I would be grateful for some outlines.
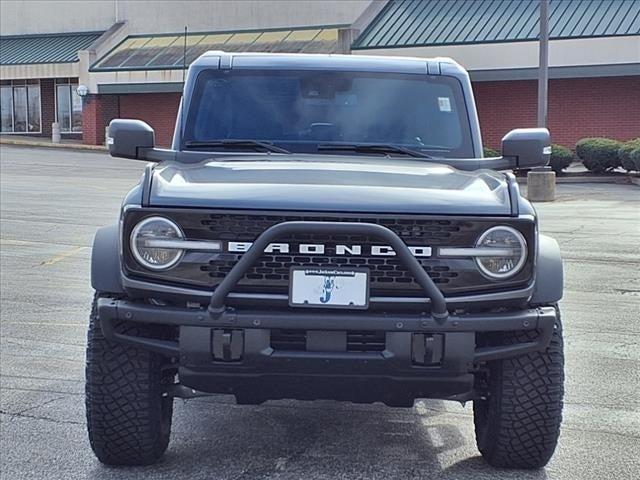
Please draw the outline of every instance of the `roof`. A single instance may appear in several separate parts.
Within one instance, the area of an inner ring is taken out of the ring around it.
[[[131,35],[93,64],[89,71],[112,71],[181,69],[186,46],[186,64],[188,65],[204,53],[211,50],[223,50],[229,52],[241,52],[246,51],[259,52],[314,53],[335,53],[340,51],[338,33],[340,28],[345,26],[321,26],[259,30],[225,31],[208,32],[143,35]]]
[[[218,68],[221,64],[233,69],[256,69],[260,70],[274,68],[285,70],[306,70],[374,72],[423,74],[428,73],[439,74],[444,71],[448,74],[466,78],[467,74],[462,66],[450,58],[440,57],[432,58],[402,57],[389,57],[377,55],[303,54],[269,53],[238,52],[208,51],[192,63],[192,68]]]
[[[40,64],[47,63],[70,63],[78,61],[77,51],[89,48],[104,32],[80,32],[79,33],[49,34],[6,36],[0,36],[0,65]]]
[[[505,42],[538,40],[539,30],[539,0],[391,0],[356,40],[352,49],[370,49]],[[560,39],[634,35],[640,34],[640,2],[636,0],[549,0],[549,19],[550,39]]]

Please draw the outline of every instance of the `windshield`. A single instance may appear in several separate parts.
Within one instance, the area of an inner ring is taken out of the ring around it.
[[[412,74],[323,71],[208,70],[198,76],[185,131],[184,144],[225,140],[252,140],[271,143],[293,152],[345,153],[326,146],[374,144],[400,146],[436,157],[473,158],[471,135],[461,85],[455,78]],[[402,153],[381,150],[377,153],[393,155]],[[206,148],[205,144],[194,148]]]

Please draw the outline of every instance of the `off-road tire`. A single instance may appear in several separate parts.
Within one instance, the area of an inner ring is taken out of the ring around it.
[[[170,435],[173,405],[173,398],[163,395],[163,384],[167,379],[161,368],[164,361],[162,356],[151,352],[109,341],[103,335],[97,314],[96,302],[98,297],[107,295],[96,294],[91,311],[86,354],[86,384],[85,388],[87,425],[90,443],[95,454],[102,463],[113,465],[149,465],[159,460],[167,448]],[[146,327],[134,325],[120,325],[123,333],[146,336],[150,332],[145,332]]]
[[[558,317],[550,344],[545,351],[533,353],[510,359],[489,362],[488,376],[476,379],[486,398],[474,401],[474,420],[477,446],[486,461],[494,467],[532,469],[541,468],[548,463],[556,447],[562,419],[564,385],[564,364],[562,326],[558,309]],[[538,335],[535,331],[500,334],[500,343],[504,344],[530,341]]]

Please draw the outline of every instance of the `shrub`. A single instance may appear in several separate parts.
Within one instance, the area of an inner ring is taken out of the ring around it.
[[[614,169],[620,166],[620,160],[618,155],[618,151],[622,144],[615,140],[604,138],[583,138],[576,145],[576,155],[580,158],[587,169],[594,172],[602,172]]]
[[[620,147],[618,151],[618,155],[620,159],[622,167],[628,171],[640,171],[638,164],[634,160],[632,154],[635,150],[636,154],[636,158],[640,153],[640,138],[636,138],[638,139],[631,140],[625,143]]]
[[[502,155],[497,151],[488,147],[484,147],[483,150],[483,154],[485,158],[492,157],[499,157]]]
[[[573,154],[571,150],[565,147],[556,144],[552,144],[552,150],[549,164],[554,172],[559,173],[570,165],[573,159]]]
[[[635,170],[640,172],[640,148],[635,148],[637,149],[632,150],[630,155],[632,160],[633,161],[635,166]]]

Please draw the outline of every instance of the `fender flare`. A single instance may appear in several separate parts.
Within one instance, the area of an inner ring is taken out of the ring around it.
[[[533,306],[542,305],[548,305],[556,303],[563,297],[564,277],[564,272],[560,248],[556,240],[550,237],[543,235],[539,235],[538,251],[537,256],[535,281],[534,290],[530,302]]]
[[[94,238],[91,259],[91,283],[94,290],[102,292],[115,293],[124,293],[121,280],[121,274],[119,248],[119,228],[118,223],[98,229]]]

